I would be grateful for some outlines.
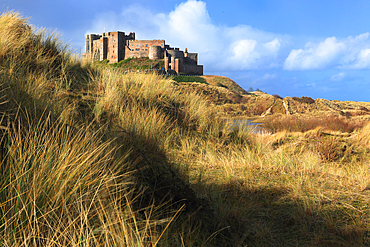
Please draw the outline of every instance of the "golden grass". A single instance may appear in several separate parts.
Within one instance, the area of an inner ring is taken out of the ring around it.
[[[48,36],[43,30],[34,31],[18,13],[9,12],[0,16],[0,47],[1,117],[1,163],[0,196],[1,200],[0,241],[5,246],[155,246],[163,239],[165,230],[170,226],[176,216],[182,211],[182,207],[164,209],[165,201],[153,203],[149,200],[146,208],[138,207],[143,189],[141,185],[134,186],[136,169],[133,165],[139,161],[129,159],[132,152],[131,147],[124,149],[104,132],[105,122],[101,126],[91,121],[95,118],[94,107],[94,100],[100,93],[96,90],[98,85],[92,80],[102,68],[93,68],[88,64],[83,66],[80,61],[67,51],[55,35]],[[145,120],[142,130],[158,129],[154,122],[164,116],[151,111],[146,114],[137,108],[138,115],[131,114],[120,116],[123,118],[136,116],[139,126]],[[155,133],[147,137],[157,138]],[[167,237],[165,242],[169,243],[171,237]],[[134,113],[135,107],[129,111]]]
[[[193,161],[189,168],[191,180],[200,196],[205,197],[214,202],[218,215],[226,222],[233,222],[230,229],[236,239],[246,237],[250,238],[249,243],[256,246],[291,245],[325,246],[336,242],[346,246],[368,242],[364,235],[368,229],[369,211],[367,205],[370,198],[367,189],[369,179],[369,169],[368,162],[356,162],[351,164],[327,163],[314,150],[310,151],[307,147],[293,152],[290,145],[275,150],[270,146],[263,143],[250,148],[231,148],[227,151],[208,146],[201,151],[197,162]],[[290,134],[282,133],[275,139],[280,140]]]
[[[275,115],[269,116],[267,120],[264,120],[263,124],[264,128],[270,131],[275,132],[286,130],[292,132],[305,132],[320,127],[330,131],[336,131],[350,133],[357,129],[361,129],[364,125],[364,121],[355,121],[351,119],[347,119],[343,117],[339,117],[335,115],[331,115],[318,117],[308,116],[300,116],[292,115],[288,116],[282,115]]]
[[[367,123],[356,137],[357,141],[362,145],[369,147],[370,143],[370,123]]]
[[[83,65],[68,52],[55,36],[49,36],[42,32],[36,33],[18,13],[4,13],[0,20],[0,59],[1,138],[0,155],[2,176],[0,180],[0,241],[5,246],[273,246],[370,246],[369,177],[369,124],[352,126],[343,119],[335,119],[344,129],[317,124],[318,119],[310,119],[311,127],[304,127],[309,124],[286,117],[278,123],[286,128],[274,127],[274,134],[260,135],[242,127],[232,128],[218,117],[217,111],[203,96],[186,90],[175,82],[154,74],[131,73],[124,75],[113,69],[100,65],[87,64]],[[274,104],[271,98],[252,100],[254,105],[264,109]],[[333,120],[328,117],[323,123]]]
[[[2,212],[0,227],[2,243],[13,246],[31,246],[35,245],[61,246],[76,245],[93,246],[106,245],[121,246],[144,245],[155,240],[148,240],[147,234],[154,229],[155,224],[165,224],[168,220],[155,222],[148,218],[141,219],[133,210],[131,204],[133,203],[130,174],[119,172],[128,165],[113,159],[115,150],[109,142],[102,142],[96,134],[88,131],[75,130],[65,123],[51,124],[49,118],[37,126],[32,126],[28,129],[17,129],[9,128],[4,135],[4,145],[8,147],[1,163],[1,171],[3,175],[0,181],[1,212]]]

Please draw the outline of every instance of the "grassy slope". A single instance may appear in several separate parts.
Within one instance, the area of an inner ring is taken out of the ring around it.
[[[281,100],[262,93],[244,94],[219,81],[223,86],[210,84],[180,84],[156,75],[140,74],[122,74],[105,66],[83,65],[63,48],[57,39],[40,33],[35,33],[17,13],[5,13],[0,18],[0,74],[1,88],[1,162],[0,196],[1,200],[0,241],[8,246],[148,246],[364,246],[370,245],[369,170],[370,131],[369,124],[351,133],[327,132],[320,128],[304,132],[281,131],[273,135],[257,135],[224,127],[219,117],[219,109],[238,107],[243,103],[246,108],[239,110],[257,115],[274,104],[281,109]]]
[[[357,121],[366,121],[370,119],[370,103],[366,102],[340,101],[333,101],[322,99],[312,100],[312,102],[308,102],[301,98],[293,97],[280,98],[279,96],[274,96],[261,92],[255,92],[247,93],[234,82],[227,78],[216,76],[204,76],[208,85],[196,83],[185,83],[181,84],[184,88],[188,88],[191,91],[196,91],[201,94],[215,106],[220,114],[229,118],[240,117],[238,118],[253,117],[259,117],[264,115],[271,116],[282,114],[285,115],[293,115],[306,117],[311,116],[326,116],[331,115],[347,117]],[[285,102],[286,110],[283,102]],[[264,119],[259,120],[264,122]]]
[[[206,80],[210,85],[215,86],[226,88],[236,93],[243,94],[249,94],[236,83],[230,79],[226,77],[209,75],[200,76]]]

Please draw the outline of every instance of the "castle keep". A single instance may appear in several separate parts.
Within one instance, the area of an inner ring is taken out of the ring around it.
[[[116,31],[114,32],[106,32],[101,35],[95,34],[90,34],[86,36],[86,53],[83,53],[83,60],[89,60],[96,61],[109,60],[109,63],[117,63],[122,60],[133,57],[136,58],[148,57],[150,59],[164,59],[165,69],[166,71],[173,70],[178,73],[203,75],[203,66],[198,64],[198,53],[188,53],[187,49],[184,51],[179,50],[179,48],[173,48],[165,44],[165,40],[136,40],[133,32],[127,35],[123,32]]]

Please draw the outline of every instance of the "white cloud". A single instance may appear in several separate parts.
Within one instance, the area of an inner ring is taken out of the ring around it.
[[[107,26],[107,31],[114,30],[121,30],[126,32],[135,31],[137,39],[165,39],[167,43],[174,47],[179,47],[183,50],[188,47],[189,52],[198,52],[200,63],[205,64],[205,69],[209,71],[216,70],[240,70],[266,68],[279,66],[279,62],[276,59],[283,45],[282,36],[266,32],[244,25],[240,25],[233,27],[221,26],[213,24],[207,10],[206,3],[202,1],[189,0],[180,4],[171,13],[164,13],[154,14],[149,10],[139,6],[133,5],[123,10],[121,14],[108,13],[104,13],[97,17],[92,28],[86,33],[101,33]]]
[[[199,64],[205,64],[205,72],[218,71],[237,71],[276,68],[287,70],[317,70],[330,68],[343,69],[370,69],[370,33],[364,33],[354,37],[350,36],[344,39],[329,37],[319,42],[307,42],[303,48],[292,49],[293,39],[298,42],[303,41],[286,35],[267,32],[245,25],[239,25],[231,27],[214,24],[208,13],[206,3],[202,1],[189,0],[176,6],[174,10],[168,13],[153,13],[150,9],[137,5],[125,6],[121,13],[111,12],[98,15],[90,30],[85,33],[102,33],[105,26],[108,31],[120,30],[126,32],[136,32],[137,39],[165,39],[167,44],[182,49],[188,48],[189,52],[199,52]]]
[[[360,52],[356,54],[356,57],[353,64],[348,67],[350,67],[356,69],[369,69],[370,67],[370,49],[361,49]]]
[[[275,38],[275,39],[265,44],[264,46],[273,53],[275,53],[275,54],[279,51],[281,46],[281,42],[279,38]]]
[[[324,69],[331,67],[345,69],[359,69],[370,68],[370,46],[369,33],[365,33],[359,35],[354,38],[350,36],[345,39],[338,40],[336,37],[330,37],[319,43],[314,43],[308,42],[303,49],[293,49],[285,60],[283,68],[287,70],[301,70]]]
[[[307,43],[304,49],[292,50],[291,52],[285,61],[284,65],[284,69],[289,70],[299,70],[316,69],[320,69],[325,67],[337,60],[339,55],[345,50],[345,45],[342,43],[337,41],[336,37],[331,37],[320,43],[319,44]]]
[[[260,55],[256,52],[255,51],[257,45],[257,41],[256,40],[252,40],[244,39],[245,40],[240,40],[232,44],[232,51],[233,49],[232,57],[240,61],[244,60],[248,61],[249,59],[247,58],[255,56],[257,59],[259,56]]]

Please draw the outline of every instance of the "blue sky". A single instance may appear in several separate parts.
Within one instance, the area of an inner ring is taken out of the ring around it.
[[[370,15],[370,1],[360,0],[353,1],[347,0],[234,0],[225,1],[217,0],[208,1],[182,0],[138,0],[134,1],[120,0],[107,0],[103,1],[91,0],[35,0],[31,1],[21,0],[0,0],[2,11],[13,10],[21,12],[23,16],[30,17],[29,22],[37,27],[42,27],[59,32],[62,39],[69,43],[72,49],[84,52],[85,35],[91,33],[101,33],[107,31],[135,32],[137,39],[165,39],[171,46],[199,53],[199,62],[204,65],[204,74],[210,74],[228,76],[244,88],[258,88],[270,94],[277,94],[281,96],[306,96],[336,100],[370,101],[370,23],[368,19]]]

